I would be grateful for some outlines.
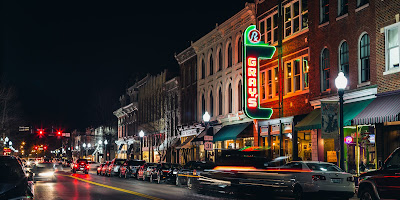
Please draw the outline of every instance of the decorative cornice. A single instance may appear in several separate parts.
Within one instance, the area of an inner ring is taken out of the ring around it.
[[[192,48],[194,47],[189,47],[177,55],[175,55],[175,59],[176,59],[179,65],[180,65],[188,60],[193,57],[196,56],[196,53],[194,49]]]

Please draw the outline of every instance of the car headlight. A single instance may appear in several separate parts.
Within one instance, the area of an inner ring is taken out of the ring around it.
[[[31,162],[29,161],[28,160],[27,165],[31,165]]]
[[[55,175],[54,174],[54,172],[47,172],[43,173],[40,173],[37,175],[47,177]]]

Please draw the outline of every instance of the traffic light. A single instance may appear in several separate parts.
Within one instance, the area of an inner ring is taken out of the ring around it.
[[[57,136],[61,136],[61,131],[58,131],[57,134]]]
[[[39,135],[42,136],[44,132],[41,128],[39,131]]]
[[[46,150],[47,150],[47,146],[44,146],[43,149]]]
[[[38,148],[38,146],[34,146],[34,149],[37,150]]]

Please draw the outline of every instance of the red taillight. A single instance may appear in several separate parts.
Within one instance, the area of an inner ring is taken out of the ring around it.
[[[326,177],[321,175],[312,175],[312,180],[315,181],[322,180],[326,180]]]
[[[83,161],[81,164],[82,165],[84,165]]]
[[[74,166],[74,167],[78,167],[76,163]]]
[[[169,170],[162,170],[162,172],[170,173],[169,172],[171,171]]]
[[[89,169],[89,165],[85,165],[87,166],[85,167]]]

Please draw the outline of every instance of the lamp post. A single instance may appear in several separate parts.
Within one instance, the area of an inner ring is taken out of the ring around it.
[[[107,154],[108,153],[107,148],[108,141],[106,140],[104,140],[105,152],[105,160],[109,159],[106,157],[108,157]]]
[[[343,105],[344,99],[343,101],[344,89],[346,88],[347,84],[347,78],[345,77],[343,72],[339,72],[338,76],[335,80],[335,84],[338,90],[339,100],[340,109],[339,114],[339,135],[340,153],[340,162],[339,164],[341,169],[345,170],[344,161],[344,144],[343,119]]]
[[[85,152],[84,155],[86,158],[86,143],[83,143],[82,148],[83,146],[83,151]]]
[[[203,115],[203,120],[205,124],[206,128],[205,126],[206,135],[207,135],[208,129],[208,123],[210,120],[210,116],[208,112],[206,111]],[[205,150],[205,159],[207,162],[208,158],[208,152],[209,151]]]
[[[140,141],[140,148],[141,160],[143,160],[143,154],[142,147],[143,143],[142,145],[143,141],[144,133],[142,129],[139,133]]]

